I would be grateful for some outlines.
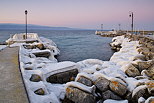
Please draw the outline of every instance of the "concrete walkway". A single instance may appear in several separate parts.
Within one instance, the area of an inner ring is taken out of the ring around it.
[[[19,67],[18,58],[18,53],[19,47],[9,48],[8,47],[4,49],[5,50],[0,51],[0,103],[29,103],[27,96],[22,79]]]

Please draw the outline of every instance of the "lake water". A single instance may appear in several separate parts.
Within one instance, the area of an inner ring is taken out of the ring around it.
[[[42,36],[52,40],[55,42],[60,50],[61,54],[57,57],[58,61],[72,61],[77,62],[86,59],[98,59],[106,61],[110,59],[110,58],[114,52],[111,49],[109,45],[109,42],[110,44],[112,38],[106,37],[101,37],[97,35],[95,35],[95,31],[93,30],[29,30],[29,32],[38,33],[39,36]],[[20,33],[25,32],[22,30],[0,30],[0,42],[4,42],[5,40],[9,38],[10,34]]]

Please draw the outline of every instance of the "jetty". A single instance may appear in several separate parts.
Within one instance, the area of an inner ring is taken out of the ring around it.
[[[142,30],[137,31],[133,31],[133,34],[132,31],[124,30],[114,30],[110,31],[96,31],[95,33],[96,35],[100,35],[104,37],[114,37],[123,35],[131,33],[129,34],[139,35],[146,36],[149,37],[147,36],[154,38],[154,37],[151,37],[154,35],[154,31],[140,31]]]
[[[15,47],[13,48],[6,47],[6,48],[0,51],[0,103],[29,103],[29,102],[25,88],[22,78],[21,73],[19,67],[18,55],[19,47]]]

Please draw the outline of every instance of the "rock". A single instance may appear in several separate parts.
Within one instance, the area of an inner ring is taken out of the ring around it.
[[[146,83],[148,91],[150,95],[154,95],[154,81],[150,80],[152,81],[150,81]]]
[[[27,62],[24,64],[32,64],[32,62]]]
[[[108,90],[104,92],[103,91],[102,96],[103,100],[110,99],[118,100],[122,100],[123,99],[112,92],[113,91]]]
[[[153,98],[152,96],[148,98],[145,102],[146,103],[154,103],[154,96]]]
[[[125,72],[128,76],[133,77],[139,76],[140,74],[139,70],[134,66],[132,64],[128,64],[125,68]]]
[[[29,67],[27,67],[23,69],[27,70],[33,70],[33,69]]]
[[[31,79],[30,77],[30,81],[37,82],[41,81],[42,80],[40,76],[36,74],[32,74]]]
[[[143,81],[141,81],[137,83],[136,86],[137,87],[143,85],[145,85],[145,82]]]
[[[138,52],[144,54],[144,55],[148,53],[149,52],[150,52],[149,48],[145,47],[141,47],[137,49]]]
[[[145,76],[137,76],[134,78],[138,80],[143,79],[149,79],[149,77]]]
[[[63,103],[74,103],[74,102],[70,100],[65,96],[66,97],[62,100],[60,101]]]
[[[71,70],[67,70],[69,71],[62,72],[55,74],[52,75],[47,78],[47,82],[54,83],[60,83],[61,84],[66,83],[72,80],[73,79],[74,81],[74,79],[78,73],[78,70],[77,69],[73,69]]]
[[[44,50],[40,51],[34,52],[32,53],[37,57],[44,57],[49,58],[50,54],[50,51],[45,50],[43,51]]]
[[[149,97],[149,92],[148,94],[147,86],[146,85],[142,85],[137,87],[133,90],[132,97],[132,99],[134,103],[138,103],[137,102],[140,97],[144,97],[145,98]]]
[[[152,66],[148,68],[149,74],[151,75],[150,78],[154,80],[154,63]]]
[[[146,53],[150,51],[149,48],[145,47],[141,47],[136,50],[140,53],[146,52],[144,53]]]
[[[76,103],[96,103],[95,98],[96,97],[91,94],[83,91],[77,88],[71,87],[67,87],[66,90],[66,97],[70,100]]]
[[[145,60],[145,55],[141,54],[137,55],[133,58],[133,61],[138,60],[140,60],[145,61],[146,59]]]
[[[121,48],[117,48],[117,51],[120,51]]]
[[[114,92],[121,96],[122,96],[126,93],[127,89],[127,86],[119,82],[118,79],[116,80],[111,80],[110,84],[109,85],[110,89]]]
[[[109,89],[109,87],[110,81],[107,79],[103,77],[101,77],[97,79],[94,83],[97,88],[101,91],[103,92]]]
[[[35,91],[34,92],[35,94],[40,95],[45,95],[45,91],[41,88],[40,88]]]
[[[138,61],[137,63],[140,71],[145,70],[143,69],[148,69],[153,63],[154,65],[154,61],[153,60],[149,60],[147,61]]]
[[[150,60],[154,59],[154,52],[149,52],[147,55],[149,59]]]
[[[37,47],[35,45],[25,44],[22,46],[26,49],[35,49]]]
[[[41,43],[40,43],[35,46],[41,50],[45,49],[43,44]]]
[[[150,80],[150,78],[153,79],[154,79],[154,73],[149,70],[144,70],[140,73],[144,76],[147,76]]]
[[[125,94],[124,99],[126,99],[130,102],[128,103],[132,103],[132,94],[129,90],[127,94],[126,92],[126,96]]]
[[[87,86],[92,86],[93,84],[91,79],[90,81],[90,79],[83,76],[80,76],[76,81],[81,83]]]
[[[30,53],[29,56],[31,58],[36,58],[36,56],[34,54]]]

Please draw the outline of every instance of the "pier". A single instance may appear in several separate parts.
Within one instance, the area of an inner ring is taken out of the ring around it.
[[[11,48],[7,47],[1,51],[0,52],[0,103],[29,103],[29,102],[25,88],[22,78],[21,73],[19,68],[18,53],[19,47],[15,47]]]

